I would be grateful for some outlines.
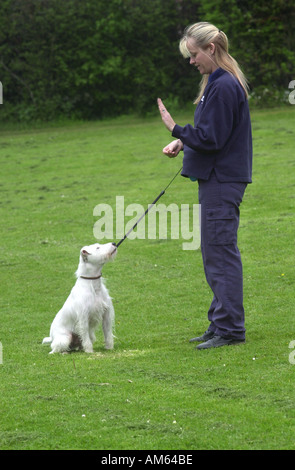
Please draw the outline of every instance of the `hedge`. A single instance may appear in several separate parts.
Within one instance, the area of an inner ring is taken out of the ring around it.
[[[3,102],[0,119],[30,120],[34,119],[49,120],[62,116],[86,119],[93,119],[135,112],[145,115],[154,108],[157,95],[181,106],[195,98],[200,76],[180,55],[177,45],[186,25],[199,21],[210,21],[226,32],[230,41],[230,51],[239,62],[250,82],[253,103],[274,105],[282,101],[287,92],[289,82],[294,78],[294,9],[292,0],[257,1],[227,0],[222,2],[214,0],[63,0],[1,0],[0,11],[0,80],[3,86]]]

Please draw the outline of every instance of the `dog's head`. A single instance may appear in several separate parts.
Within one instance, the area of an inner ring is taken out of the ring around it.
[[[80,260],[84,263],[88,263],[96,267],[100,268],[106,263],[111,260],[116,256],[117,252],[117,246],[112,243],[103,244],[95,243],[95,244],[83,247],[80,252]]]

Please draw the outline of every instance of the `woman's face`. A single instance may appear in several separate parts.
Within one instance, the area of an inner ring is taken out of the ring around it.
[[[199,72],[202,74],[210,74],[215,71],[218,67],[214,60],[214,56],[215,46],[212,42],[206,49],[202,49],[196,46],[193,41],[189,40],[186,44],[187,48],[190,53],[190,64],[198,68]]]

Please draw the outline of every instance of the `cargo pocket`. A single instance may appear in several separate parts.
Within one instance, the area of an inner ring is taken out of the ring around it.
[[[206,209],[206,215],[208,243],[208,245],[224,245],[235,244],[237,240],[238,219],[236,216],[234,208],[228,208],[220,207],[222,208]]]

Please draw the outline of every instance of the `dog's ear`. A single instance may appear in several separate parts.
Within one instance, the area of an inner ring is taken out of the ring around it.
[[[89,253],[85,250],[83,250],[85,249],[81,250],[81,254],[84,262],[86,262],[88,260],[88,256],[91,254]]]

